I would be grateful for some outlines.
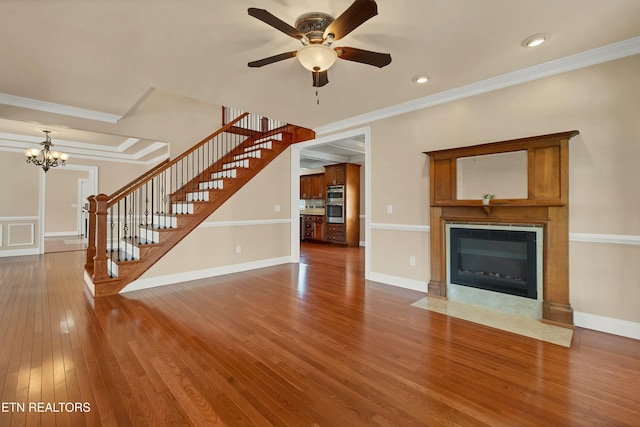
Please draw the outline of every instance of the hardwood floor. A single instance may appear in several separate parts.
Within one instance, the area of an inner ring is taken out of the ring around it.
[[[191,425],[208,426],[354,426],[479,425],[502,426],[638,426],[640,422],[640,341],[577,328],[570,349],[493,329],[409,306],[425,295],[363,280],[364,249],[304,244],[302,262],[93,300],[85,290],[82,279],[83,251],[0,259],[0,426],[52,425],[159,426]]]

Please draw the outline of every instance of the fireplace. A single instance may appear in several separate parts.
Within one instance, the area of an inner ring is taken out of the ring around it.
[[[542,317],[543,261],[543,243],[544,227],[540,225],[521,225],[496,223],[454,222],[447,222],[445,227],[446,239],[446,259],[448,296],[450,300],[538,320]]]
[[[533,299],[537,299],[537,232],[519,229],[505,228],[471,228],[452,226],[449,229],[449,239],[450,281],[455,284]]]
[[[429,157],[430,203],[430,276],[427,288],[428,296],[483,306],[492,309],[521,313],[515,306],[527,306],[532,317],[541,319],[545,322],[573,328],[573,310],[570,303],[568,260],[569,254],[569,140],[579,134],[578,130],[463,147],[459,147],[425,152]],[[452,283],[449,252],[450,242],[448,227],[452,223],[483,224],[498,226],[506,224],[529,224],[538,228],[536,239],[536,289],[537,299],[513,295]],[[464,171],[458,171],[458,163],[463,159],[481,160],[485,156],[526,150],[526,194],[511,195],[495,188],[503,188],[501,180],[511,179],[511,173],[498,178],[498,186],[482,177],[481,192],[468,193],[460,189],[465,185]],[[497,194],[488,204],[483,204],[480,198],[483,193]]]

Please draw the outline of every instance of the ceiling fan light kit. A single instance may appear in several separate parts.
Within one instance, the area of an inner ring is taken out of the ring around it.
[[[299,49],[296,56],[301,65],[308,70],[318,72],[327,70],[334,64],[338,57],[335,50],[327,46],[320,44],[309,44]]]
[[[338,58],[350,61],[357,62],[382,68],[391,62],[390,54],[381,53],[348,47],[331,48],[332,43],[342,38],[378,13],[376,1],[370,0],[355,0],[348,9],[335,19],[327,14],[319,12],[308,13],[301,16],[296,20],[296,28],[290,25],[263,9],[253,8],[248,8],[248,14],[279,30],[289,36],[297,39],[302,43],[303,47],[296,51],[283,53],[247,63],[249,67],[260,67],[296,56],[303,67],[312,72],[313,82],[313,87],[320,87],[329,83],[327,71],[335,62]]]

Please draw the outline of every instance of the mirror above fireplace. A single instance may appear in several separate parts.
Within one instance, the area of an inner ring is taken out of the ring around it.
[[[457,192],[457,200],[469,200],[480,199],[483,194],[492,194],[501,199],[528,199],[528,185],[527,150],[519,151],[463,157],[458,158],[456,166]]]

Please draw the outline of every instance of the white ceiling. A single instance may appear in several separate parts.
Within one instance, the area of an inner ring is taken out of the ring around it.
[[[365,164],[365,148],[364,137],[358,138],[349,138],[336,141],[307,148],[300,151],[300,167],[304,169],[312,169],[319,168],[326,165],[338,163],[348,163]]]
[[[316,128],[384,108],[433,95],[557,59],[640,36],[640,0],[400,0],[377,0],[379,14],[333,45],[354,47],[392,54],[393,63],[382,69],[340,59],[329,71],[329,85],[319,89],[319,106],[309,72],[303,69],[294,58],[260,68],[247,68],[247,62],[300,48],[300,43],[247,14],[247,7],[262,7],[293,26],[298,16],[311,11],[322,11],[338,17],[353,1],[349,0],[84,0],[4,0],[0,2],[0,53],[0,133],[37,136],[43,123],[55,129],[57,116],[18,102],[25,98],[72,108],[65,113],[79,117],[100,113],[100,120],[115,120],[148,101],[146,95],[155,90],[249,111],[310,128]],[[57,138],[118,148],[130,137],[140,138],[145,147],[154,143],[143,135],[106,135],[96,120],[81,118],[74,122],[81,132],[68,137],[69,126],[59,126]],[[552,33],[551,41],[535,49],[521,47],[521,40],[535,33]],[[410,80],[415,74],[428,74],[430,82],[419,87]],[[350,157],[345,152],[332,154]]]

